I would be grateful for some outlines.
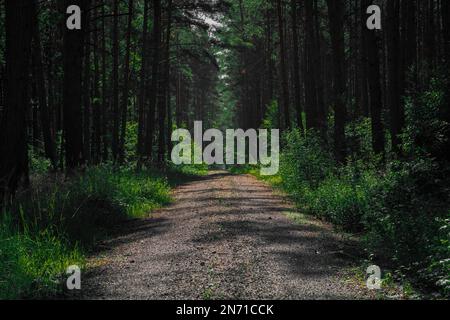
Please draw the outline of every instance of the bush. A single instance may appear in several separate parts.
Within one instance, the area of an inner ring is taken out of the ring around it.
[[[450,129],[450,124],[443,120],[441,116],[442,110],[447,108],[444,98],[445,96],[445,82],[441,79],[433,79],[430,84],[429,88],[426,90],[415,99],[411,97],[407,97],[405,102],[406,126],[403,136],[403,148],[405,153],[410,156],[431,156],[439,159],[448,153],[448,144],[446,132]]]
[[[448,232],[446,242],[440,229],[442,228],[442,221],[448,216],[449,208],[449,195],[446,181],[435,161],[425,158],[392,163],[383,178],[373,193],[371,204],[365,214],[364,221],[367,231],[365,242],[368,248],[407,273],[414,273],[425,282],[433,284],[445,277],[449,278],[449,273],[438,272],[433,276],[429,273],[416,273],[420,270],[428,269],[441,255],[442,251],[446,252],[448,258]]]
[[[334,164],[330,153],[323,149],[321,139],[316,136],[313,132],[309,132],[305,138],[299,130],[292,130],[286,134],[286,138],[285,147],[280,159],[280,173],[283,179],[285,188],[291,193],[300,197],[304,186],[316,188],[323,180],[333,172]]]
[[[281,159],[281,186],[294,200],[301,210],[327,220],[346,231],[364,233],[363,242],[367,250],[382,260],[384,264],[399,269],[402,273],[411,275],[420,282],[422,286],[440,287],[448,295],[450,285],[449,250],[450,238],[448,216],[450,209],[450,187],[448,182],[449,168],[431,157],[431,153],[424,149],[410,148],[408,144],[432,133],[439,135],[443,124],[423,119],[428,128],[414,130],[408,127],[405,136],[405,150],[409,149],[409,158],[405,157],[400,160],[389,160],[387,164],[382,165],[373,155],[354,153],[345,166],[340,166],[336,164],[327,150],[323,147],[324,143],[313,132],[304,137],[297,129],[286,134],[286,144]],[[368,131],[364,121],[354,127],[353,134],[356,147],[364,149],[366,145],[363,132]],[[440,142],[438,138],[435,143],[435,149],[439,149]],[[421,121],[411,122],[409,126],[417,126]],[[426,114],[416,110],[415,116]],[[435,105],[436,101],[431,99],[430,104]],[[420,145],[415,141],[414,146]]]
[[[337,176],[330,176],[316,189],[309,190],[306,194],[305,201],[307,205],[306,209],[312,214],[326,219],[332,222],[339,227],[346,231],[360,232],[363,228],[362,223],[362,217],[369,203],[369,195],[364,185],[354,185],[349,181],[344,178],[340,178]]]

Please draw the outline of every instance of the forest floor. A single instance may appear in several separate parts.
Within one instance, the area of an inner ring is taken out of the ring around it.
[[[149,218],[130,221],[127,225],[122,225],[116,236],[100,244],[98,252],[90,259],[89,269],[82,279],[82,290],[77,298],[90,299],[366,299],[372,297],[367,289],[349,276],[349,270],[358,264],[355,258],[357,245],[347,238],[333,231],[332,227],[318,220],[295,213],[295,207],[286,199],[264,183],[249,175],[235,175],[222,171],[214,171],[205,176],[184,184],[174,190],[175,202],[170,206],[155,212]]]

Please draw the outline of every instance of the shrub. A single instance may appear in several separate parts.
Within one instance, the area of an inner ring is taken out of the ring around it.
[[[371,250],[409,273],[428,268],[438,256],[437,252],[448,249],[440,231],[443,219],[448,217],[449,207],[449,195],[445,178],[434,160],[423,158],[419,159],[392,163],[378,186],[373,192],[371,204],[365,214],[364,221],[367,231],[365,244]],[[430,278],[422,275],[418,278]]]
[[[334,163],[332,159],[331,154],[322,147],[323,143],[313,132],[309,132],[306,137],[298,130],[292,130],[286,134],[286,138],[285,147],[280,159],[281,163],[280,169],[280,173],[283,179],[285,188],[291,193],[301,197],[301,191],[305,187],[301,185],[306,183],[306,187],[316,188],[323,180],[333,172]]]
[[[297,129],[286,134],[286,144],[281,157],[281,186],[291,196],[302,211],[328,220],[346,231],[363,232],[363,242],[368,252],[373,253],[386,264],[398,269],[403,273],[411,275],[423,285],[436,287],[436,283],[448,295],[450,285],[449,250],[450,238],[448,216],[450,208],[450,187],[447,178],[450,172],[449,167],[431,157],[441,146],[440,140],[443,124],[434,120],[440,99],[436,93],[424,108],[434,110],[434,116],[427,120],[428,114],[415,110],[414,116],[423,120],[409,120],[405,136],[405,156],[400,160],[389,160],[384,166],[372,155],[363,151],[353,153],[345,166],[340,166],[335,163],[320,138],[311,132],[305,138]],[[364,132],[368,131],[367,122],[363,122],[355,125],[352,132],[357,150],[367,148]],[[419,148],[421,139],[438,135],[431,149]],[[427,99],[418,99],[424,103]]]
[[[429,88],[422,93],[415,99],[411,97],[405,98],[406,129],[402,136],[404,152],[411,156],[420,156],[429,155],[439,158],[448,152],[448,144],[446,132],[449,130],[450,124],[444,121],[441,116],[442,109],[446,107],[444,99],[445,95],[444,81],[440,79],[433,79],[430,84]]]

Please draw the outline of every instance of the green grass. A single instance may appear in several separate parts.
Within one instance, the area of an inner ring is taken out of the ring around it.
[[[260,180],[265,181],[276,187],[281,187],[282,185],[282,180],[280,175],[279,174],[273,175],[261,175],[260,171],[260,167],[256,165],[236,165],[232,166],[228,169],[230,173],[237,174],[250,174],[256,177]]]
[[[47,231],[43,231],[38,234],[31,234],[14,231],[10,224],[3,223],[0,227],[0,274],[0,299],[35,298],[50,296],[58,293],[61,288],[60,283],[61,277],[68,266],[73,265],[84,266],[84,257],[82,252],[75,246],[70,246],[63,240]]]
[[[50,297],[62,292],[66,268],[71,265],[77,265],[82,268],[85,264],[85,256],[98,240],[108,236],[109,230],[126,219],[144,217],[155,209],[169,204],[172,200],[170,194],[171,186],[184,181],[187,177],[205,173],[204,168],[193,168],[171,169],[167,174],[170,180],[163,174],[154,170],[146,170],[138,172],[130,168],[115,168],[111,166],[101,166],[88,169],[78,176],[72,177],[66,182],[53,178],[43,178],[30,190],[17,196],[15,200],[0,216],[0,299],[13,299]]]

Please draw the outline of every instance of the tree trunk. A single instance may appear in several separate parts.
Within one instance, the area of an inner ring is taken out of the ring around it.
[[[6,77],[5,104],[0,126],[1,133],[0,140],[0,202],[6,200],[6,197],[13,196],[21,180],[28,178],[28,156],[26,128],[26,114],[29,107],[28,86],[30,55],[32,35],[32,25],[33,17],[32,2],[28,0],[6,0],[5,4],[6,14],[5,20],[6,38]]]
[[[84,44],[84,63],[83,100],[84,109],[83,110],[83,138],[84,158],[87,163],[90,163],[91,159],[91,101],[91,60],[90,25],[90,9],[83,15],[84,27],[85,31]],[[90,2],[91,0],[86,0],[86,8],[89,8]]]
[[[152,72],[151,87],[149,109],[147,117],[147,121],[146,152],[147,160],[150,161],[152,157],[153,145],[154,124],[155,118],[155,112],[158,101],[158,88],[160,56],[161,36],[161,0],[153,0],[154,17],[153,24],[154,22],[153,33],[153,53]]]
[[[139,158],[138,163],[139,168],[142,163],[145,154],[144,149],[145,141],[145,118],[146,86],[147,81],[146,77],[147,63],[147,52],[148,30],[148,22],[149,0],[145,0],[144,5],[143,29],[142,34],[142,45],[141,58],[142,56],[140,75],[140,85],[138,101],[138,138],[137,153]]]
[[[361,32],[360,35],[361,46],[359,58],[360,67],[360,71],[359,75],[360,79],[361,89],[360,93],[361,97],[361,104],[360,108],[362,113],[362,116],[366,117],[370,116],[369,104],[368,79],[368,53],[367,44],[365,40],[365,35],[364,35],[367,30],[366,23],[366,11],[367,7],[365,2],[358,0],[360,3],[360,13],[361,11],[360,27],[359,31]]]
[[[444,0],[442,0],[441,5],[441,14],[443,29],[442,31],[444,40],[444,59],[447,64],[450,64],[450,1]]]
[[[305,6],[304,12],[305,16],[305,45],[306,49],[305,62],[306,71],[304,74],[305,87],[306,117],[306,129],[319,129],[317,110],[318,109],[316,95],[316,78],[314,75],[315,71],[314,62],[314,56],[317,54],[314,49],[315,47],[314,43],[313,12],[313,0],[304,0]]]
[[[387,26],[387,44],[388,66],[388,81],[387,94],[391,120],[390,127],[393,151],[398,152],[400,143],[399,136],[402,130],[403,124],[403,111],[401,107],[400,94],[400,88],[399,84],[400,80],[400,27],[399,23],[400,15],[400,4],[399,0],[390,0],[387,4],[387,13],[388,17]]]
[[[302,116],[303,110],[301,101],[302,91],[300,80],[299,48],[298,39],[298,27],[297,4],[297,0],[291,0],[292,26],[293,48],[293,58],[294,72],[293,79],[294,77],[294,82],[295,96],[294,94],[295,102],[295,106],[297,114],[297,125],[300,130],[304,133],[304,129]]]
[[[161,167],[165,166],[166,138],[166,118],[168,109],[166,105],[170,102],[167,99],[167,93],[169,89],[170,83],[170,60],[170,42],[171,24],[172,4],[172,0],[168,0],[167,9],[167,19],[166,40],[164,45],[165,51],[164,56],[165,60],[164,65],[164,69],[161,74],[161,78],[159,91],[158,104],[159,132],[158,155],[158,163]]]
[[[372,143],[375,154],[384,156],[385,146],[383,127],[381,118],[382,106],[382,98],[380,72],[380,64],[378,48],[378,38],[375,30],[370,30],[364,27],[363,28],[363,34],[368,56],[368,80],[370,96],[370,110],[371,116],[372,138]],[[373,2],[370,0],[364,0],[365,8],[369,7]]]
[[[121,129],[119,149],[119,162],[124,164],[125,156],[125,141],[126,137],[127,115],[128,110],[129,90],[130,68],[131,37],[133,14],[133,7],[134,5],[133,0],[129,0],[128,5],[128,22],[126,40],[125,68],[124,73],[124,80],[121,111],[122,111],[121,118]]]
[[[112,73],[113,87],[113,118],[112,147],[112,151],[114,163],[118,160],[119,130],[120,115],[119,110],[119,29],[118,25],[119,15],[119,0],[114,0],[113,5],[113,22],[112,39],[113,49],[112,47],[113,55],[113,69]]]
[[[100,73],[99,52],[98,54],[99,48],[98,43],[99,39],[97,27],[99,26],[95,23],[93,32],[94,44],[93,56],[94,62],[94,88],[93,111],[93,149],[92,147],[93,155],[93,160],[95,164],[99,164],[101,157],[101,141],[102,129],[101,117],[100,88],[99,84],[100,80]],[[96,19],[98,15],[98,3],[102,3],[97,0],[95,3],[95,8],[94,15]]]
[[[443,0],[441,4],[441,12],[443,28],[444,46],[444,52],[445,74],[447,83],[445,93],[445,103],[444,103],[441,111],[443,120],[450,124],[450,1]],[[450,152],[447,151],[450,149],[450,129],[448,126],[445,133],[446,142],[442,149],[443,151],[442,159],[450,163]]]
[[[346,155],[345,127],[346,123],[347,113],[345,101],[346,92],[345,61],[344,34],[344,4],[343,0],[327,0],[330,32],[331,38],[333,55],[334,93],[334,115],[335,119],[334,130],[335,155],[337,160],[342,163],[345,161]]]
[[[282,108],[284,117],[285,125],[285,129],[290,129],[291,125],[290,120],[289,101],[290,103],[289,94],[288,79],[286,63],[286,51],[284,33],[284,22],[282,2],[281,0],[277,0],[277,6],[278,24],[280,43],[280,71],[282,94],[281,100],[282,102]]]
[[[64,40],[63,57],[64,61],[63,100],[64,112],[63,116],[65,144],[65,156],[67,169],[70,171],[80,166],[84,163],[83,154],[82,117],[82,103],[81,99],[82,93],[82,65],[84,34],[84,27],[80,30],[70,30],[65,27],[64,36]],[[65,0],[66,8],[72,4],[77,5],[82,9],[82,15],[86,13],[86,0]]]
[[[55,145],[52,134],[50,115],[47,100],[47,94],[45,82],[42,50],[40,32],[38,21],[38,9],[36,0],[32,0],[33,20],[33,43],[34,75],[36,80],[38,101],[39,105],[40,120],[43,134],[45,155],[51,162],[53,169],[57,168],[56,154]]]
[[[102,91],[102,108],[101,117],[102,119],[101,124],[101,128],[103,147],[103,161],[108,161],[108,149],[110,142],[107,132],[108,130],[109,115],[109,111],[107,77],[107,59],[106,52],[107,54],[106,39],[106,31],[105,16],[106,12],[105,8],[106,4],[106,0],[102,0],[102,8],[101,12],[102,18],[101,28],[102,32]]]
[[[170,157],[170,152],[172,148],[172,143],[171,138],[173,123],[172,111],[171,98],[171,76],[170,72],[171,68],[170,52],[172,23],[172,18],[173,4],[172,0],[168,0],[168,5],[167,24],[168,22],[166,40],[167,45],[166,50],[166,73],[165,71],[166,86],[167,122],[167,136],[166,134],[167,151]]]

